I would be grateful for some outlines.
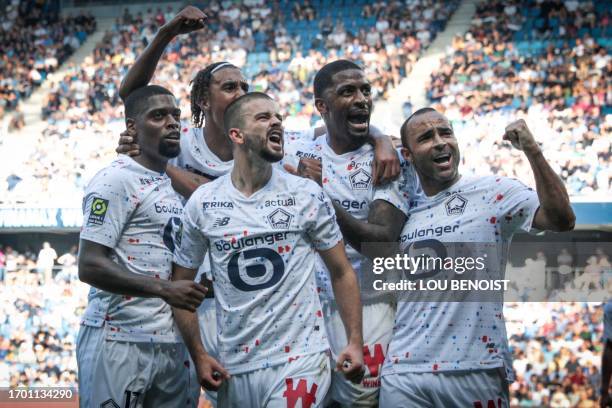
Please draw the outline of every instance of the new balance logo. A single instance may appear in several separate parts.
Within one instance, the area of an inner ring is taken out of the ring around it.
[[[313,383],[309,392],[307,388],[307,379],[300,379],[295,389],[293,386],[293,378],[285,378],[287,388],[283,394],[283,395],[287,400],[287,408],[295,408],[299,399],[302,403],[302,408],[310,408],[316,401],[316,392],[318,388],[318,384]]]
[[[371,377],[375,378],[379,376],[380,369],[385,359],[385,355],[383,349],[382,344],[374,344],[374,355],[371,355],[370,348],[368,345],[364,345],[363,351],[364,355],[364,362],[368,369]]]
[[[230,220],[230,217],[224,217],[222,218],[217,218],[214,223],[213,226],[214,227],[227,226]]]

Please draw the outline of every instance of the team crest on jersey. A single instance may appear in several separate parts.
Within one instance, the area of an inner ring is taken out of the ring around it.
[[[288,229],[291,223],[293,215],[283,209],[279,208],[274,211],[267,216],[268,222],[275,228],[284,229]]]
[[[372,178],[370,174],[362,168],[361,168],[352,173],[349,177],[351,184],[353,189],[360,190],[366,190],[369,188],[370,184]]]
[[[93,196],[88,222],[89,225],[93,224],[96,225],[103,225],[104,220],[108,209],[109,200]]]
[[[447,200],[445,204],[447,215],[462,215],[468,202],[467,199],[456,193]]]

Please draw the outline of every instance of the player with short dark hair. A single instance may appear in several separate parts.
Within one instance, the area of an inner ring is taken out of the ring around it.
[[[374,152],[370,142],[370,117],[372,109],[371,86],[361,68],[351,61],[339,60],[327,64],[321,68],[314,78],[315,105],[325,122],[327,134],[313,141],[296,143],[287,147],[287,168],[295,173],[315,180],[331,198],[337,215],[339,226],[343,228],[343,219],[349,214],[358,219],[365,219],[373,197],[373,182]],[[364,357],[366,365],[365,377],[360,384],[353,384],[334,373],[329,398],[345,406],[358,407],[369,407],[377,405],[380,383],[380,371],[391,336],[395,306],[391,299],[376,297],[362,298],[364,322]],[[346,341],[337,306],[337,301],[331,289],[329,274],[324,265],[318,262],[317,278],[332,352],[332,358],[336,359]],[[364,258],[347,244],[346,252],[361,281],[365,272],[362,265]],[[291,170],[291,155],[300,160],[297,170]]]
[[[194,312],[206,295],[206,288],[195,281],[170,281],[172,255],[175,245],[174,234],[180,226],[182,204],[165,171],[167,161],[180,153],[179,111],[173,93],[159,86],[148,86],[136,90],[125,99],[127,130],[141,141],[142,153],[137,157],[120,156],[112,164],[95,175],[87,187],[83,202],[84,218],[80,239],[79,278],[92,286],[77,343],[80,403],[82,407],[100,406],[110,401],[127,406],[154,406],[159,407],[196,406],[197,402],[189,394],[188,354],[174,325],[171,306]]]
[[[198,319],[193,313],[176,309],[175,316],[196,367],[201,384],[207,389],[218,390],[218,406],[270,407],[295,405],[300,399],[304,406],[322,406],[330,381],[329,359],[326,352],[329,348],[315,282],[315,251],[319,253],[330,271],[334,291],[338,294],[340,311],[348,340],[338,358],[338,369],[350,380],[359,381],[363,366],[360,303],[356,277],[347,258],[331,204],[321,188],[311,181],[285,173],[271,164],[283,158],[283,126],[277,104],[266,94],[252,92],[231,103],[225,111],[226,129],[233,144],[234,166],[231,173],[200,187],[191,197],[185,207],[181,242],[175,253],[174,279],[193,279],[205,253],[210,253],[217,311],[218,361],[206,353],[199,335]]]

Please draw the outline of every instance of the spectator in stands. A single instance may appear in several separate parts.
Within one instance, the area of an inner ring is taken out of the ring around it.
[[[44,242],[42,248],[39,252],[36,265],[38,273],[42,274],[43,280],[45,283],[49,283],[52,281],[53,277],[52,273],[54,264],[57,257],[57,253],[51,246],[49,242]]]

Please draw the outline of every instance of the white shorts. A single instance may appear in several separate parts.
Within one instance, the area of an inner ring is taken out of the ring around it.
[[[214,298],[205,298],[197,310],[197,312],[200,328],[201,337],[204,348],[208,354],[218,360],[217,336],[216,313],[216,304]],[[213,391],[205,390],[205,397],[211,404],[213,408],[217,408],[217,392]],[[192,373],[197,388],[191,391],[194,393],[200,393],[200,388],[195,371],[195,367],[192,363],[193,368]]]
[[[363,305],[362,314],[363,318],[364,360],[366,368],[365,376],[360,384],[355,384],[347,380],[341,372],[333,370],[329,399],[335,401],[343,406],[352,407],[372,407],[377,406],[380,386],[380,374],[392,336],[396,306],[389,302],[379,302]],[[323,302],[324,317],[332,354],[332,364],[335,368],[337,355],[347,346],[346,332],[337,307],[329,302]]]
[[[218,401],[219,407],[238,408],[309,408],[322,407],[331,382],[330,361],[327,353],[317,353],[299,357],[291,362],[241,374],[232,375],[230,379],[222,385],[218,393]]]
[[[80,407],[114,406],[135,408],[148,407],[196,407],[197,403],[189,392],[191,385],[188,354],[183,343],[141,343],[106,340],[106,333],[103,327],[94,327],[82,325],[80,330],[77,342],[77,357]]]
[[[490,370],[430,373],[407,373],[383,375],[380,396],[380,408],[413,407],[431,408],[436,407],[444,408],[461,407],[484,408],[490,407],[499,408],[509,408],[509,389],[502,370],[496,369]]]

